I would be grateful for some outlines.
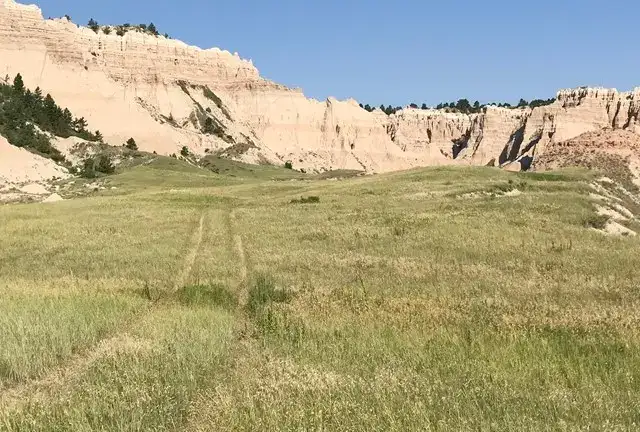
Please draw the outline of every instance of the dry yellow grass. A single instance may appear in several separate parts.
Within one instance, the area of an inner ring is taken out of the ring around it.
[[[446,431],[637,430],[640,424],[640,293],[640,251],[638,238],[613,238],[584,227],[595,211],[584,172],[542,175],[517,175],[490,169],[429,169],[336,181],[272,179],[271,169],[244,179],[197,173],[171,162],[171,166],[139,167],[108,180],[119,187],[118,191],[48,206],[0,206],[2,275],[0,379],[7,395],[14,390],[12,403],[0,406],[0,430],[81,431],[104,430],[421,430]],[[292,204],[291,200],[318,195],[318,203]],[[84,365],[73,373],[54,375],[75,362]],[[38,388],[38,393],[14,393],[20,386]],[[42,388],[34,384],[53,376],[58,378]],[[521,195],[503,195],[517,186]]]

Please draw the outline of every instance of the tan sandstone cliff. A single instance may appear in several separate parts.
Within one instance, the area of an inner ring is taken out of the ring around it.
[[[356,101],[338,101],[332,98],[322,102],[306,98],[302,92],[263,79],[251,62],[216,48],[205,50],[161,37],[130,31],[123,36],[99,34],[62,19],[44,20],[38,7],[21,5],[11,0],[0,0],[0,76],[22,74],[28,87],[40,87],[78,116],[85,116],[91,128],[100,130],[110,144],[119,145],[133,136],[142,149],[167,154],[178,152],[183,145],[197,153],[233,147],[238,158],[245,161],[280,163],[290,159],[295,167],[313,170],[354,169],[378,172],[435,164],[487,164],[528,168],[549,143],[567,140],[583,133],[609,127],[640,134],[640,89],[627,93],[604,89],[581,89],[560,91],[554,105],[532,109],[507,109],[490,107],[480,114],[451,114],[440,111],[407,109],[389,117],[378,111],[370,113],[360,108]],[[213,124],[216,132],[203,133],[206,123]]]

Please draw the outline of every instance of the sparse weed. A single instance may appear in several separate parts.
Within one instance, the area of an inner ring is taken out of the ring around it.
[[[237,297],[232,294],[227,288],[221,285],[212,284],[206,285],[188,285],[184,287],[176,292],[176,297],[180,303],[189,306],[217,306],[228,310],[232,310],[237,306],[238,302]]]
[[[275,282],[272,277],[263,274],[259,274],[249,288],[248,297],[246,308],[250,315],[254,316],[261,312],[265,307],[271,303],[286,303],[290,301],[292,297],[292,293],[284,289],[276,287]]]
[[[289,204],[315,204],[320,202],[320,197],[318,196],[310,196],[306,197],[302,197],[298,199],[292,199]]]
[[[610,219],[610,217],[606,215],[595,214],[591,214],[583,218],[583,226],[587,228],[594,228],[600,230],[604,229]]]

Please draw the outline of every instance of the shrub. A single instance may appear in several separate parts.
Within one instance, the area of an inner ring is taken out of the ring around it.
[[[129,138],[124,146],[130,150],[137,151],[138,149],[137,143],[135,142],[134,138]]]
[[[284,167],[287,169],[293,169],[293,166],[291,161],[286,161]]]
[[[392,231],[394,236],[399,237],[401,237],[405,235],[407,230],[405,226],[403,225],[394,225]]]
[[[286,290],[276,288],[274,280],[270,277],[265,275],[258,275],[255,280],[251,285],[249,289],[246,307],[248,312],[253,316],[257,315],[260,312],[270,303],[286,303],[290,301],[292,297],[292,293]]]
[[[83,167],[80,173],[81,176],[87,178],[94,178],[98,177],[102,175],[107,175],[115,173],[115,167],[110,156],[106,154],[100,154],[89,158],[85,159],[83,163]]]
[[[210,117],[207,117],[202,128],[202,132],[209,135],[214,135],[220,137],[224,137],[224,129],[216,122]]]
[[[109,35],[111,32],[111,28],[107,26],[103,28],[103,32],[105,35]]]
[[[91,18],[88,23],[88,27],[96,33],[98,33],[98,32],[100,28],[97,21],[96,21],[92,18]]]
[[[306,197],[302,197],[298,199],[292,199],[289,204],[312,204],[319,203],[320,201],[320,197],[318,196],[310,196]]]
[[[180,153],[182,157],[188,157],[190,154],[189,148],[187,146],[183,146]]]
[[[116,30],[116,34],[119,36],[124,36],[126,32],[124,27],[120,26],[118,26]]]
[[[588,216],[583,219],[583,226],[587,228],[593,228],[601,230],[605,228],[609,220],[609,216],[596,214],[593,214]]]

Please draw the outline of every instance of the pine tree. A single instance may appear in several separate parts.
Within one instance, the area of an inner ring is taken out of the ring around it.
[[[152,34],[157,36],[158,34],[158,32],[155,25],[154,25],[152,21],[147,27],[147,30]]]
[[[14,79],[13,86],[14,91],[15,91],[19,94],[23,94],[25,88],[22,76],[18,73]]]
[[[427,110],[428,108],[429,107],[425,104],[427,103],[423,103],[421,107],[422,110]]]
[[[82,116],[81,118],[76,118],[73,122],[73,126],[76,132],[82,132],[86,130],[87,124],[86,120]]]
[[[125,147],[131,150],[136,151],[138,150],[138,148],[137,144],[134,139],[132,137],[127,140]]]

